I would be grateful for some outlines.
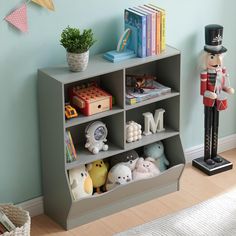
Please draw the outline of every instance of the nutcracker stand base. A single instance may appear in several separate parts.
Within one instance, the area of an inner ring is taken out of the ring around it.
[[[209,165],[205,162],[203,157],[198,158],[193,160],[192,163],[192,165],[202,171],[206,174],[210,176],[213,175],[229,170],[233,168],[233,164],[229,161],[221,157],[222,156],[216,155],[219,157],[223,159],[224,160],[220,163],[216,163],[213,165]]]

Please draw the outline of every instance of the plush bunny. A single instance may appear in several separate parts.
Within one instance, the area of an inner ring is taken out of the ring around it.
[[[153,157],[151,158],[155,159],[156,164],[160,170],[162,172],[167,169],[168,165],[169,167],[169,162],[166,157],[164,151],[164,146],[162,142],[160,141],[155,143],[154,143],[144,146],[144,155],[147,157]]]
[[[69,180],[71,188],[72,195],[74,200],[77,200],[81,198],[91,196],[93,192],[93,187],[92,180],[85,166],[86,165],[82,165],[77,168],[76,168],[69,170]]]
[[[106,190],[108,191],[116,187],[117,186],[129,183],[132,179],[132,173],[130,168],[122,163],[119,163],[117,164],[111,168],[108,174],[106,185]]]
[[[139,158],[136,164],[136,166],[132,173],[133,175],[133,180],[137,180],[144,179],[148,178],[153,177],[160,174],[160,170],[158,168],[155,164],[155,160],[152,158],[147,158],[145,159],[141,157],[142,158]]]

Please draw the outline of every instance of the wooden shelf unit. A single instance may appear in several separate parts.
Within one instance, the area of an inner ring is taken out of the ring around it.
[[[160,55],[143,58],[134,58],[118,63],[112,63],[103,59],[101,54],[90,58],[88,68],[83,72],[75,73],[69,72],[68,67],[62,66],[51,68],[40,69],[38,73],[38,83],[41,151],[44,204],[45,213],[52,218],[66,229],[70,229],[77,226],[152,199],[179,189],[179,180],[183,170],[185,162],[179,131],[180,109],[180,52],[168,45],[166,51]],[[170,163],[170,168],[154,178],[136,181],[123,185],[105,193],[76,201],[72,199],[68,178],[68,170],[95,160],[104,159],[129,150],[141,148],[145,145],[159,141],[163,141],[165,148],[165,153]],[[98,81],[102,88],[113,95],[116,103],[112,110],[89,116],[78,115],[80,117],[65,121],[64,104],[68,99],[68,87],[92,80]],[[125,105],[125,73],[147,73],[157,76],[159,82],[171,88],[171,93],[151,99],[132,105]],[[165,109],[164,120],[165,131],[147,136],[136,142],[126,144],[125,129],[126,121],[133,120],[144,125],[143,113],[148,111],[153,112],[159,108]],[[100,120],[107,124],[108,130],[109,151],[102,151],[94,155],[84,148],[85,139],[84,130],[89,123],[96,120]],[[78,151],[78,161],[66,164],[64,136],[66,130],[70,130],[76,147]]]

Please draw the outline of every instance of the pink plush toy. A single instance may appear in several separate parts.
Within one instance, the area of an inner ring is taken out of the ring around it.
[[[149,178],[159,175],[161,173],[157,166],[155,165],[155,161],[154,159],[149,157],[145,159],[141,157],[142,158],[139,158],[136,164],[136,166],[134,170],[133,171],[133,180],[137,180]]]

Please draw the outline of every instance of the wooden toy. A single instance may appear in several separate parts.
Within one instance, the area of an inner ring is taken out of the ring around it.
[[[112,109],[112,96],[97,86],[95,85],[91,85],[93,86],[84,87],[84,88],[80,86],[73,87],[71,91],[70,92],[70,98],[73,105],[77,108],[79,108],[82,113],[87,116],[95,114]]]
[[[157,109],[156,111],[155,109],[155,114],[153,118],[153,114],[149,112],[143,113],[144,119],[144,130],[143,134],[146,136],[151,134],[153,133],[160,132],[165,130],[163,124],[163,119],[165,111],[164,109]]]
[[[71,105],[67,104],[65,106],[65,116],[68,120],[69,119],[73,118],[78,117],[78,114],[75,108],[74,109]]]
[[[205,26],[205,43],[204,50],[202,53],[203,62],[202,63],[203,70],[200,75],[200,93],[203,97],[204,111],[204,156],[193,160],[193,165],[207,174],[210,175],[216,174],[227,170],[232,169],[232,163],[226,160],[217,154],[218,144],[219,111],[227,109],[227,94],[234,94],[234,89],[230,85],[228,76],[226,68],[223,65],[223,54],[228,50],[222,45],[223,35],[223,26],[215,24]]]

